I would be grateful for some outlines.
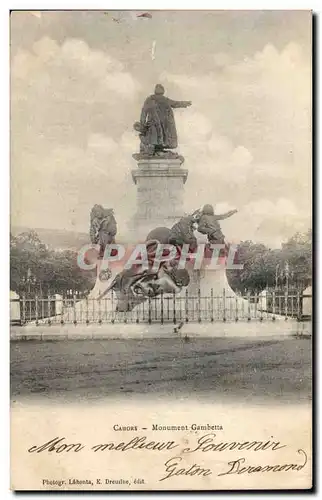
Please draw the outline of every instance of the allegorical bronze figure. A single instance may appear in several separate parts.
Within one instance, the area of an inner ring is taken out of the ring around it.
[[[221,229],[220,225],[218,221],[226,219],[237,213],[237,210],[231,210],[223,214],[219,214],[215,215],[213,206],[210,204],[206,204],[201,210],[201,215],[198,221],[198,225],[197,230],[201,233],[207,235],[208,242],[214,244],[225,244],[225,237]]]
[[[100,256],[102,259],[106,245],[110,244],[115,242],[115,238],[117,231],[117,224],[114,215],[113,209],[106,209],[101,205],[95,204],[91,211],[90,218],[90,237],[92,244],[100,244]]]

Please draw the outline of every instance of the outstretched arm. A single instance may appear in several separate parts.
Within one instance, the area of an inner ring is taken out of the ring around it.
[[[168,101],[171,107],[174,108],[185,108],[191,106],[192,102],[190,101],[177,101],[169,99],[168,100]]]
[[[217,220],[222,220],[226,219],[230,217],[236,213],[237,213],[237,210],[235,209],[230,211],[229,211],[223,214],[219,215],[216,216]]]

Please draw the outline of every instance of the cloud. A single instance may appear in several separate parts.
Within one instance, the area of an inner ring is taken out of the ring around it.
[[[97,134],[91,134],[88,141],[88,148],[94,152],[100,153],[106,155],[113,153],[117,150],[118,146],[118,145],[114,139],[110,137],[105,136],[102,134],[95,133]]]
[[[262,241],[273,246],[279,246],[280,242],[284,241],[298,231],[305,231],[311,225],[311,219],[307,214],[303,214],[292,200],[285,198],[280,198],[274,201],[268,199],[256,200],[246,205],[242,210],[240,215],[247,220],[251,218],[253,226],[253,239]]]
[[[228,64],[227,67],[230,72],[237,73],[244,76],[257,74],[266,80],[269,74],[276,78],[279,85],[284,77],[287,81],[291,77],[290,72],[297,71],[299,66],[307,66],[307,63],[303,56],[301,48],[296,42],[290,42],[279,52],[273,44],[266,44],[262,50],[255,53],[253,57],[246,57],[244,60],[234,64]]]
[[[180,133],[180,147],[184,148],[191,145],[197,146],[201,143],[203,144],[211,135],[212,129],[212,125],[211,121],[208,117],[201,113],[193,109],[189,108],[189,111],[181,110],[177,112],[175,117],[177,126]]]
[[[43,38],[33,44],[31,51],[20,50],[15,54],[12,64],[13,99],[23,99],[28,96],[28,101],[36,94],[43,96],[45,94],[55,99],[61,99],[68,102],[72,101],[85,102],[110,102],[112,93],[126,99],[133,99],[140,86],[130,73],[126,72],[122,63],[102,51],[91,49],[84,40],[74,39],[67,39],[60,45],[55,41],[47,37]],[[28,91],[27,96],[23,92]]]

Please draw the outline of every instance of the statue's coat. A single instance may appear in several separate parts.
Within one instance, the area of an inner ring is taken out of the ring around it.
[[[141,125],[146,127],[146,140],[148,144],[170,149],[177,148],[178,142],[174,114],[171,108],[179,108],[188,106],[186,101],[175,101],[170,99],[163,95],[159,95],[153,94],[146,99],[143,106],[140,119]]]

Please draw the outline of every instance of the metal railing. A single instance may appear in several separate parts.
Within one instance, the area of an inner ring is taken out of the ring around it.
[[[20,324],[24,325],[33,321],[36,325],[43,324],[69,324],[138,323],[171,323],[175,324],[192,322],[196,323],[236,321],[258,321],[294,318],[300,321],[303,315],[303,295],[299,292],[276,294],[275,291],[267,292],[265,297],[261,294],[229,295],[224,289],[220,295],[211,290],[209,295],[203,295],[199,289],[196,294],[192,295],[188,293],[177,295],[161,295],[156,298],[150,298],[139,304],[132,310],[121,312],[117,311],[117,298],[112,292],[101,300],[90,298],[81,299],[77,295],[58,298],[43,298],[43,297],[12,299],[12,303],[20,303]],[[312,298],[307,294],[305,298]]]

